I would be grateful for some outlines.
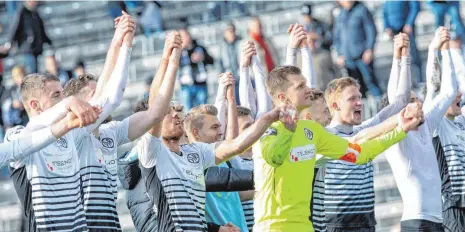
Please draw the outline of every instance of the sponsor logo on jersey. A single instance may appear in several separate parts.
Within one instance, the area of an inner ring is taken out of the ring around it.
[[[316,154],[315,145],[313,144],[309,144],[309,145],[297,147],[293,148],[290,153],[290,161],[293,162],[297,162],[301,161],[310,160],[314,158]]]
[[[199,163],[200,159],[198,154],[196,153],[189,153],[187,156],[187,160],[191,163]]]
[[[458,122],[454,122],[455,125],[461,130],[465,130],[465,127],[462,123]]]
[[[108,148],[114,148],[114,144],[115,146],[113,139],[111,138],[103,138],[102,140],[101,138],[101,143],[103,147]]]
[[[55,146],[66,148],[68,148],[68,144],[66,139],[62,137],[58,139],[57,139],[55,144],[57,145]]]
[[[313,138],[313,133],[310,129],[306,128],[304,128],[304,132],[306,137],[308,138],[306,139],[312,140]]]

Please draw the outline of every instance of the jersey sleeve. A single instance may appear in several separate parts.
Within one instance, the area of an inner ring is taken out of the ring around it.
[[[127,156],[138,156],[141,165],[145,168],[151,168],[155,166],[157,158],[163,152],[164,146],[161,140],[147,132],[147,133],[142,136],[136,143],[135,147],[131,151],[131,153]]]
[[[131,142],[129,138],[128,137],[129,123],[130,119],[129,117],[120,122],[116,121],[113,121],[104,126],[102,125],[99,130],[100,130],[100,134],[104,137],[108,137],[114,139],[116,143],[116,146],[118,146]]]
[[[274,167],[277,167],[281,165],[286,157],[290,152],[293,133],[285,128],[280,122],[278,122],[273,124],[269,127],[260,140],[261,152],[264,160],[270,165]]]
[[[215,148],[216,144],[212,144],[202,143],[198,142],[200,143],[195,143],[195,144],[199,150],[200,154],[199,153],[200,157],[202,163],[203,169],[206,169],[213,166],[216,166],[215,157]]]

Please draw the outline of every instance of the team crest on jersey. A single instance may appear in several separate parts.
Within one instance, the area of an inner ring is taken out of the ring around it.
[[[68,144],[66,139],[62,137],[56,140],[56,146],[62,147],[64,148],[68,148]]]
[[[458,122],[454,122],[455,125],[461,130],[465,130],[465,127],[462,123]]]
[[[198,154],[196,153],[189,153],[187,156],[187,160],[191,163],[199,163],[200,159]]]
[[[103,138],[101,141],[102,146],[108,148],[114,148],[114,142],[112,138]]]
[[[262,137],[263,138],[267,136],[277,135],[277,130],[274,128],[268,128],[265,132]]]
[[[313,132],[307,128],[304,128],[304,132],[306,137],[310,140],[314,139],[313,138]]]

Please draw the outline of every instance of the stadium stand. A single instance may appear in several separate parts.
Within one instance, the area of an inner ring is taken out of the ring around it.
[[[75,1],[41,2],[39,10],[44,20],[46,29],[54,44],[55,53],[63,68],[71,69],[78,59],[85,61],[87,71],[94,74],[99,74],[103,67],[104,60],[113,31],[113,21],[107,12],[107,1],[87,1],[83,2]],[[172,2],[163,2],[162,16],[167,29],[179,28],[182,24],[180,19],[187,19],[189,30],[194,38],[207,47],[211,55],[216,58],[219,56],[219,43],[222,37],[224,25],[233,20],[240,35],[246,35],[248,16],[237,17],[240,13],[234,12],[223,15],[222,21],[216,21],[207,13],[211,3],[200,1],[174,1]],[[154,73],[159,62],[163,44],[163,34],[153,35],[146,38],[139,29],[135,42],[130,71],[130,79],[124,97],[124,101],[113,117],[119,119],[126,116],[137,99],[141,97],[145,78],[150,74]],[[264,33],[272,38],[283,56],[289,38],[285,33],[290,24],[299,21],[300,12],[299,8],[302,2],[291,2],[287,1],[275,2],[253,1],[244,3],[250,14],[259,16],[264,24]],[[383,157],[376,160],[375,170],[376,213],[378,224],[377,231],[382,232],[388,231],[399,222],[402,211],[402,203],[387,160]],[[366,4],[372,9],[378,31],[378,39],[375,51],[375,72],[384,90],[386,86],[392,59],[392,43],[382,35],[383,28],[381,6],[382,2],[371,2]],[[0,232],[7,231],[19,231],[21,213],[19,204],[11,182],[3,175],[0,185]],[[434,31],[434,19],[426,4],[422,4],[422,10],[416,20],[417,44],[424,61],[427,47]],[[121,190],[118,197],[118,206],[121,223],[124,231],[134,231],[131,220],[124,202],[124,194]],[[335,6],[335,2],[327,2],[315,1],[314,15],[323,20],[329,21],[331,9]],[[4,59],[4,85],[12,85],[11,70],[18,61],[18,56],[11,56]],[[3,29],[0,33],[0,42],[6,42],[10,19],[3,8],[0,14],[0,23]],[[215,92],[218,69],[209,69],[210,100]],[[371,98],[365,101],[365,117],[369,117],[376,109]],[[39,59],[39,64],[43,64],[43,59]],[[42,70],[44,65],[39,65]]]

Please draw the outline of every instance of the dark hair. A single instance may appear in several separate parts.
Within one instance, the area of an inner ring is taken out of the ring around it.
[[[64,88],[64,95],[67,96],[71,96],[81,94],[84,87],[88,86],[88,85],[90,81],[97,81],[97,79],[91,74],[84,74],[74,78],[73,78],[67,82]]]
[[[136,113],[142,111],[147,111],[148,109],[148,97],[147,97],[143,99],[142,99],[137,102],[133,108],[134,113]]]

